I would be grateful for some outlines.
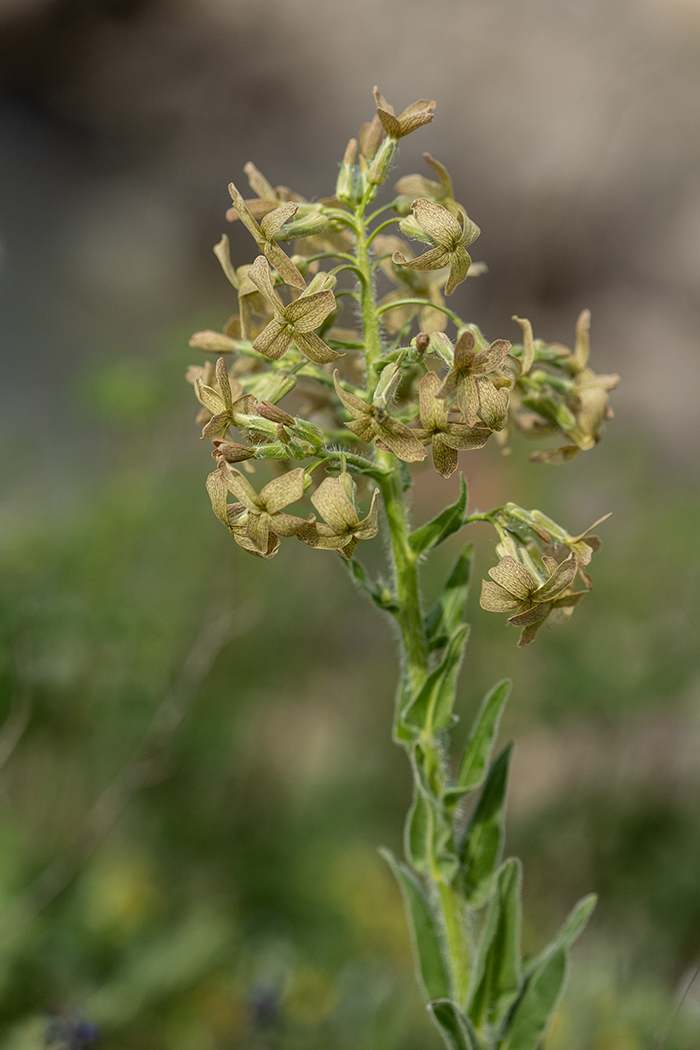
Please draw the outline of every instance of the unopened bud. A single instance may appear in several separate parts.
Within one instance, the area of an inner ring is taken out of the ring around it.
[[[271,421],[284,425],[294,425],[294,417],[276,405],[266,400],[262,400],[258,406],[258,414]]]
[[[387,365],[382,371],[375,389],[372,403],[375,407],[383,409],[387,407],[394,395],[401,380],[401,357],[398,360]]]
[[[196,332],[189,341],[189,346],[195,348],[200,349],[206,352],[225,353],[233,352],[236,348],[236,341],[232,338],[224,334],[209,330]]]
[[[212,455],[215,459],[222,458],[227,462],[232,463],[240,462],[252,458],[257,454],[255,448],[224,440],[216,439],[213,443],[215,447]]]
[[[372,185],[382,185],[386,179],[398,144],[396,139],[390,138],[386,138],[379,149],[367,172],[367,182]]]

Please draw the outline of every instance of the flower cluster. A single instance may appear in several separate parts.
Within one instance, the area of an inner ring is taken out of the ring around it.
[[[243,549],[264,559],[276,555],[282,538],[295,537],[315,549],[335,551],[350,560],[359,542],[378,534],[380,501],[395,465],[408,484],[406,465],[430,461],[441,478],[450,478],[458,468],[460,453],[482,449],[493,434],[503,447],[516,429],[532,437],[564,435],[565,445],[533,453],[542,462],[561,462],[597,443],[603,421],[611,415],[607,398],[618,377],[597,375],[589,368],[588,311],[580,315],[575,350],[535,340],[529,320],[515,318],[522,331],[523,344],[487,340],[476,325],[466,322],[444,304],[466,278],[485,271],[483,263],[472,263],[468,249],[481,232],[454,195],[453,180],[438,159],[424,154],[435,179],[416,174],[399,179],[396,197],[367,218],[364,212],[385,180],[399,140],[431,121],[436,103],[421,99],[398,114],[375,88],[376,114],[347,145],[334,195],[313,203],[285,186],[274,187],[252,163],[244,168],[255,197],[245,199],[232,182],[228,220],[241,223],[253,238],[256,254],[252,262],[235,266],[225,234],[214,251],[237,297],[238,309],[220,330],[195,333],[190,345],[219,357],[187,373],[201,406],[197,421],[212,444],[216,467],[206,482],[214,511]],[[586,544],[582,539],[564,560],[546,551],[534,562],[519,549],[505,553],[483,588],[482,606],[511,614],[508,621],[524,628],[521,644],[532,639],[542,622],[568,616],[581,595],[571,589],[576,574],[585,582]],[[256,488],[253,476],[259,459],[277,463],[277,475]],[[363,328],[348,327],[342,304],[357,300]],[[294,514],[286,509],[308,495],[312,510]],[[377,277],[394,285],[377,302],[374,289]],[[404,238],[420,241],[426,249],[417,255]],[[393,217],[370,225],[388,209]],[[527,527],[547,531],[532,518]],[[380,486],[365,492],[368,478]],[[507,528],[496,514],[496,528]],[[361,511],[357,499],[370,501]]]

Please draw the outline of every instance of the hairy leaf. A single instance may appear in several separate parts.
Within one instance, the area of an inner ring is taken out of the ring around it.
[[[399,610],[399,606],[395,598],[387,588],[374,582],[369,578],[363,565],[352,557],[346,563],[353,579],[369,596],[378,607],[395,615]]]
[[[461,625],[451,637],[440,664],[428,677],[410,706],[404,713],[405,717],[430,733],[449,726],[453,719],[452,711],[456,693],[456,682],[468,633],[468,625]]]
[[[499,862],[504,833],[503,825],[508,768],[513,745],[508,745],[491,766],[474,813],[465,830],[460,849],[460,860],[463,871],[463,885],[468,903],[473,907],[479,907],[488,899],[494,872]]]
[[[536,1050],[540,1047],[550,1020],[555,1010],[565,983],[567,964],[567,951],[583,930],[596,904],[596,895],[592,894],[585,897],[574,907],[555,938],[528,969],[524,987],[503,1026],[504,1040],[498,1045],[504,1050]]]
[[[481,1050],[481,1045],[471,1022],[462,1012],[456,1003],[449,999],[442,999],[429,1003],[429,1009],[438,1027],[449,1050]]]
[[[481,948],[478,967],[475,973],[475,989],[468,1014],[477,1026],[485,1021],[492,1026],[499,1025],[516,998],[521,985],[520,943],[521,907],[521,864],[516,858],[510,858],[501,868],[498,874]]]
[[[383,848],[379,850],[391,867],[403,895],[411,932],[417,976],[428,1000],[444,999],[449,997],[449,980],[442,947],[440,926],[424,893],[416,877],[388,850]]]
[[[473,558],[474,547],[471,543],[457,559],[440,598],[426,618],[426,632],[430,649],[436,649],[443,647],[457,628],[464,622]]]
[[[482,781],[489,762],[501,715],[510,691],[511,685],[510,680],[502,680],[485,697],[465,751],[460,768],[458,780],[454,788],[448,790],[448,794],[458,797],[478,787]]]
[[[460,474],[460,491],[456,502],[443,510],[435,519],[414,531],[409,538],[411,549],[417,554],[422,554],[434,548],[463,526],[467,502],[467,488],[464,476]]]

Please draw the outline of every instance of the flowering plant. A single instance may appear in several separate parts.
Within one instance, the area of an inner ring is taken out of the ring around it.
[[[506,450],[514,429],[537,441],[557,436],[565,443],[531,453],[536,462],[562,463],[595,445],[610,410],[607,396],[619,377],[598,375],[589,366],[589,313],[579,316],[574,350],[535,338],[529,320],[515,317],[523,342],[491,341],[444,304],[460,283],[484,270],[466,251],[481,232],[453,196],[452,180],[440,161],[424,155],[439,182],[415,174],[399,180],[397,197],[374,209],[371,204],[386,180],[400,139],[433,119],[435,102],[420,99],[398,115],[375,88],[376,115],[347,146],[333,196],[312,203],[282,185],[274,189],[251,163],[245,169],[256,198],[246,201],[232,183],[229,220],[243,222],[259,250],[253,264],[234,267],[225,234],[214,250],[238,297],[238,310],[220,332],[197,332],[190,345],[221,356],[188,372],[201,408],[202,437],[212,439],[215,466],[206,483],[214,511],[242,549],[265,560],[277,555],[281,540],[295,538],[313,548],[340,553],[357,585],[399,626],[401,661],[393,733],[411,761],[415,790],[405,829],[405,862],[383,850],[403,893],[413,940],[418,981],[435,1022],[451,1050],[538,1050],[563,987],[569,947],[584,927],[596,900],[591,895],[578,903],[552,943],[535,959],[520,958],[521,866],[515,857],[502,861],[505,793],[510,747],[491,759],[499,721],[511,686],[502,680],[485,696],[462,758],[453,765],[448,748],[457,680],[468,630],[465,618],[473,546],[461,552],[432,610],[423,608],[419,568],[435,547],[473,521],[489,522],[496,530],[498,561],[482,584],[481,605],[521,629],[518,645],[531,644],[542,625],[566,622],[591,585],[587,568],[601,541],[589,532],[574,536],[541,513],[510,503],[486,512],[468,512],[466,483],[462,475],[458,498],[425,525],[411,529],[406,504],[412,465],[428,458],[443,479],[457,471],[460,451],[476,452],[493,439]],[[389,582],[372,578],[355,554],[382,529],[388,535]],[[276,463],[276,475],[261,487],[250,482],[259,459]],[[401,237],[383,232],[396,223],[402,234],[429,246],[417,256]],[[397,286],[378,301],[375,283],[380,272]],[[344,299],[356,308],[345,328]],[[289,511],[308,495],[312,509]]]

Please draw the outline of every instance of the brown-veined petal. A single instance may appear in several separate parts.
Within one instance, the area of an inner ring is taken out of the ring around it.
[[[531,573],[514,558],[509,554],[501,559],[497,565],[489,570],[489,574],[494,581],[511,595],[519,601],[527,601],[538,588],[538,582]]]

